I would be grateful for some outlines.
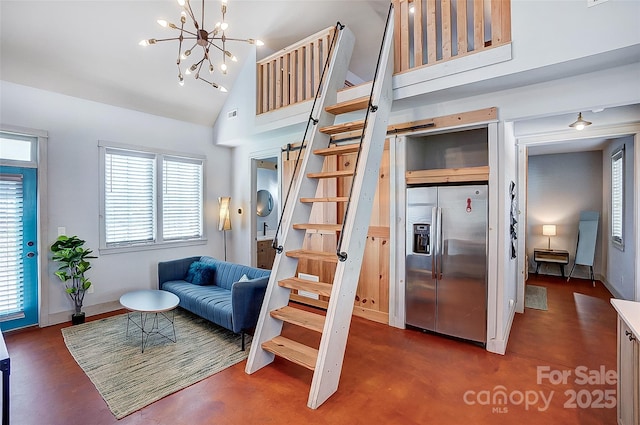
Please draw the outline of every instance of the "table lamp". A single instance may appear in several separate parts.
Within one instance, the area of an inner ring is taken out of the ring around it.
[[[542,229],[542,233],[544,236],[548,236],[548,248],[550,251],[550,236],[555,236],[556,234],[556,225],[543,225]]]

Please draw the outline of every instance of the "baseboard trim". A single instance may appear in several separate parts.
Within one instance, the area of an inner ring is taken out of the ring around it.
[[[505,328],[504,333],[500,339],[492,339],[487,342],[486,350],[493,353],[503,355],[506,353],[506,349],[511,329],[515,315],[516,309],[516,303],[513,303],[509,310],[509,315],[507,325]]]
[[[599,279],[603,284],[607,290],[611,293],[614,298],[620,299],[624,299],[624,297],[618,292],[616,288],[607,281],[603,276],[599,276]]]
[[[83,307],[86,317],[89,317],[122,309],[122,307],[118,301],[112,301],[104,303]],[[48,327],[49,326],[72,321],[70,320],[73,313],[73,310],[64,311],[48,315],[49,321]]]

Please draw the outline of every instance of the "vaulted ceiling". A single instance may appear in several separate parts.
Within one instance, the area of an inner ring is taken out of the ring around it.
[[[178,42],[165,42],[144,48],[138,45],[141,39],[173,37],[178,32],[160,27],[155,20],[163,18],[178,25],[181,8],[175,0],[152,1],[140,0],[7,1],[0,0],[0,78],[6,81],[153,114],[210,126],[214,123],[227,95],[187,76],[183,88],[177,84],[176,62]],[[389,4],[389,0],[294,0],[278,1],[256,0],[229,0],[226,21],[230,24],[226,36],[237,38],[256,38],[264,41],[266,45],[258,48],[258,60],[339,21],[349,26],[356,36],[356,44],[350,67],[351,72],[366,81],[371,78]],[[211,79],[231,90],[238,74],[253,46],[243,43],[228,43],[227,48],[240,60],[236,63],[228,62],[229,70],[227,76],[216,72]],[[210,31],[221,18],[219,0],[204,2],[206,15],[203,27]],[[200,0],[190,0],[195,13],[199,17],[202,4]]]

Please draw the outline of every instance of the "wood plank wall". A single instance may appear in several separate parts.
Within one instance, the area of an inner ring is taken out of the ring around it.
[[[390,187],[389,174],[390,170],[389,143],[386,142],[379,173],[379,177],[361,271],[354,306],[354,315],[383,323],[388,323],[389,301],[390,233]],[[310,223],[341,223],[344,215],[344,203],[316,203],[312,208]],[[307,231],[303,248],[335,253],[337,242],[336,232],[316,231]],[[318,276],[320,281],[332,283],[336,265],[310,260],[299,260],[297,272]],[[333,179],[320,180],[316,197],[348,196],[352,178],[342,178],[337,182]],[[355,168],[356,153],[327,158],[323,171],[348,170]],[[283,153],[283,186],[282,190],[285,194],[292,176],[297,152]],[[328,307],[328,298],[322,296],[318,301],[307,297],[291,295],[293,300],[323,308]]]

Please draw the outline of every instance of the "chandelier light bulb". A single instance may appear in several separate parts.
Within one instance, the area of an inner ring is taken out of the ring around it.
[[[139,45],[145,47],[149,45],[148,41],[146,40],[141,40],[139,43]]]
[[[180,86],[184,86],[184,79],[182,75],[183,74],[179,74],[178,78],[178,82]]]
[[[196,70],[197,66],[197,64],[193,64],[189,69],[191,70],[189,71],[193,71],[192,72]]]
[[[177,0],[177,1],[180,6],[184,6],[185,4],[185,0]]]
[[[225,74],[226,74],[227,68],[227,66],[224,62],[220,67],[222,72]]]
[[[185,71],[185,74],[190,75],[191,73],[190,67],[189,69],[188,67]]]
[[[223,31],[227,30],[228,26],[228,23],[224,22],[223,21],[220,25],[221,30]]]
[[[219,86],[219,90],[222,92],[225,92],[226,94],[227,90],[225,87],[221,86]]]
[[[157,22],[159,25],[166,28],[168,26],[168,22],[166,20],[162,19],[158,19]]]
[[[214,73],[214,69],[213,65],[209,65],[209,70],[210,74],[213,74]]]

